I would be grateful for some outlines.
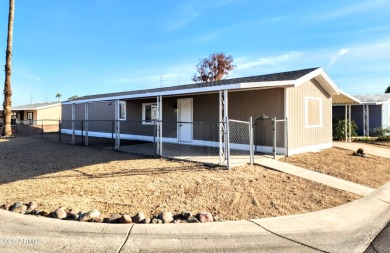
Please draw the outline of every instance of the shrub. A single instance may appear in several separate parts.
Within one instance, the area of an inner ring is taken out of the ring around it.
[[[372,136],[373,136],[377,137],[377,141],[390,141],[390,128],[383,128],[377,127],[379,128],[374,128],[372,131]]]
[[[346,120],[342,119],[333,118],[333,138],[337,140],[345,140],[345,121]],[[357,124],[352,120],[351,123],[351,135],[353,136],[357,136],[357,132],[358,128]]]

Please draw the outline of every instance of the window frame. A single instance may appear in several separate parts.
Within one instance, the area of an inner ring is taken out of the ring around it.
[[[157,111],[157,103],[153,102],[155,103],[151,102],[153,103],[142,103],[142,125],[154,125],[153,120],[157,120],[158,116],[157,114],[155,119],[153,119],[152,115],[153,115],[151,112],[151,119],[150,121],[146,121],[145,112],[146,114],[146,106],[150,105],[152,105],[150,106],[155,105]],[[152,108],[151,109],[152,111]]]
[[[322,128],[323,126],[323,100],[322,98],[314,97],[305,97],[305,104],[304,102],[305,109],[304,107],[305,113],[304,119],[305,121],[305,128]],[[319,103],[319,112],[318,110],[319,116],[319,124],[309,125],[309,103],[310,99],[312,101],[318,101]]]
[[[118,120],[122,120],[122,121],[126,120],[127,116],[126,105],[126,101],[119,101],[118,106],[119,107],[118,110]],[[121,118],[122,115],[121,112],[121,108],[123,108],[124,112],[124,116],[125,117]]]

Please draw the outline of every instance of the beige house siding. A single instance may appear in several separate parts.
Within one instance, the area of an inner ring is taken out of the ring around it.
[[[287,88],[288,100],[287,104],[289,136],[288,137],[289,149],[292,150],[310,146],[314,146],[325,145],[332,142],[332,124],[331,117],[332,101],[331,97],[314,78],[295,88]],[[316,117],[312,117],[306,120],[307,114],[306,110],[311,111],[306,108],[308,104],[316,104],[310,102],[310,99],[318,99],[322,107],[322,124],[318,127],[309,127],[305,124],[305,120],[310,122],[311,120],[316,119]],[[305,97],[309,101],[305,103]]]
[[[41,109],[33,113],[36,114],[37,114],[37,120],[60,120],[61,118],[61,105],[57,106],[48,108]],[[27,119],[27,114],[26,112],[25,119]],[[35,114],[34,117],[35,119]]]

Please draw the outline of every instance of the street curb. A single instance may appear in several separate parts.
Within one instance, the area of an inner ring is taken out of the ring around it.
[[[180,224],[152,225],[132,224],[104,224],[67,221],[18,214],[6,211],[0,209],[0,244],[1,252],[46,252],[50,251],[65,252],[230,252],[363,252],[370,243],[390,220],[390,181],[365,197],[347,204],[324,210],[305,214],[259,219],[221,222],[216,223]]]

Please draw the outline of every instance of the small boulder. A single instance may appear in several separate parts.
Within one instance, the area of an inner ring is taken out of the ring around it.
[[[61,219],[65,219],[67,216],[67,212],[66,214],[65,208],[61,207],[57,209],[52,213],[52,217],[54,218]]]
[[[211,213],[209,212],[201,212],[197,214],[197,218],[200,222],[204,223],[202,222],[213,222],[213,217]]]
[[[117,214],[113,214],[108,218],[104,219],[104,222],[111,223],[118,223],[120,218],[121,218],[121,215]]]
[[[8,203],[4,203],[4,204],[0,206],[0,209],[7,210],[8,210],[10,206],[9,205]]]
[[[27,206],[21,203],[21,202],[18,202],[14,203],[10,208],[9,206],[9,211],[14,212],[21,213],[25,213],[27,209]]]
[[[100,216],[101,214],[98,210],[94,209],[91,210],[87,212],[89,214],[90,218],[95,218]]]
[[[77,210],[71,209],[70,212],[67,213],[67,219],[70,220],[78,220],[80,216],[81,213]]]
[[[141,212],[138,212],[133,218],[132,216],[132,221],[135,223],[143,223],[145,219],[145,215]]]
[[[79,215],[79,219],[77,219],[81,222],[87,222],[91,220],[91,217],[89,213],[88,212],[86,213],[82,213]]]
[[[170,223],[174,220],[173,216],[171,212],[164,212],[160,215],[160,219],[164,222],[162,223]]]
[[[187,211],[183,211],[182,210],[181,215],[184,219],[187,219],[192,216],[192,213]]]
[[[122,215],[119,220],[120,223],[125,223],[127,224],[132,222],[132,217],[131,219],[130,215]]]
[[[38,208],[38,206],[37,202],[33,201],[31,203],[30,201],[27,205],[27,210],[25,211],[29,213]]]
[[[100,223],[102,223],[104,219],[102,218],[104,217],[99,217],[101,216],[97,217],[94,217],[90,219],[91,222]]]

